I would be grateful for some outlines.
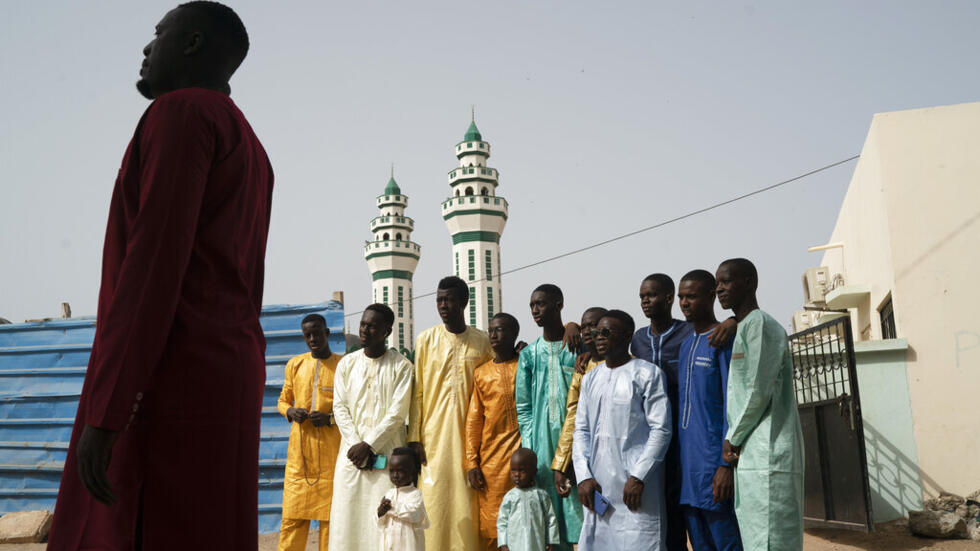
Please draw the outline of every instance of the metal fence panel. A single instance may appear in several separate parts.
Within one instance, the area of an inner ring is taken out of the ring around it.
[[[95,331],[95,318],[89,317],[18,324],[0,325],[0,513],[45,509],[53,511],[81,389]],[[266,356],[266,384],[263,400],[259,487],[259,527],[261,532],[273,532],[279,529],[284,468],[288,443],[289,425],[275,407],[283,382],[285,365],[289,358],[307,351],[300,328],[300,320],[307,314],[318,313],[324,316],[331,333],[329,340],[332,350],[341,353],[345,350],[343,307],[338,301],[308,305],[276,305],[264,307],[260,320],[267,341]]]

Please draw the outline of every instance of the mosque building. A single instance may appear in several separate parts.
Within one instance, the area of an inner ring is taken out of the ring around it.
[[[508,216],[508,202],[496,194],[499,173],[496,169],[488,167],[486,163],[490,155],[490,144],[483,139],[473,120],[470,125],[462,141],[454,147],[460,165],[447,174],[452,195],[442,203],[442,216],[452,238],[454,274],[469,283],[470,299],[465,315],[468,325],[486,330],[493,315],[503,310],[500,275],[500,251],[499,244]]]
[[[376,203],[379,213],[369,224],[375,240],[365,242],[364,255],[372,275],[373,302],[386,304],[394,311],[395,319],[387,345],[400,351],[404,354],[414,349],[413,285],[412,278],[420,257],[420,246],[410,240],[415,221],[404,214],[408,199],[401,191],[393,176],[393,172],[382,195],[377,196]]]

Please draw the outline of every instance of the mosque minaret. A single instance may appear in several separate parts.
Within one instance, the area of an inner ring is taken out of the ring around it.
[[[365,259],[372,274],[373,302],[386,304],[394,311],[395,319],[387,345],[400,351],[412,351],[414,347],[413,288],[412,278],[420,257],[420,246],[411,240],[411,233],[414,228],[414,221],[404,215],[408,200],[395,181],[393,174],[384,189],[384,193],[376,198],[376,205],[380,212],[369,224],[375,240],[365,243]]]
[[[454,147],[460,165],[447,174],[452,195],[442,203],[442,216],[452,237],[454,274],[468,283],[471,298],[464,317],[469,325],[485,330],[494,314],[502,311],[499,244],[508,216],[508,202],[495,194],[498,183],[498,171],[487,166],[491,145],[483,139],[473,120],[472,121],[462,141]]]

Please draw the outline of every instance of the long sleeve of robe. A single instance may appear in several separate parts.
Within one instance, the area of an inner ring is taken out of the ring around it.
[[[735,509],[745,550],[781,549],[789,551],[802,549],[803,481],[803,441],[793,383],[793,368],[786,334],[779,322],[757,308],[739,322],[733,347],[729,373],[727,410],[728,428],[726,438],[741,449],[738,465],[735,470]]]
[[[432,549],[474,551],[479,547],[478,526],[478,505],[476,492],[468,486],[465,465],[465,425],[473,384],[474,368],[492,359],[492,354],[487,333],[471,327],[457,336],[439,324],[421,333],[416,340],[416,373],[410,420],[410,441],[422,442],[427,456],[427,464],[423,466],[419,481],[432,525],[426,532],[427,545]]]
[[[383,516],[377,519],[380,535],[379,551],[425,551],[425,531],[430,525],[423,499],[422,493],[414,485],[391,489],[383,496],[391,502],[391,509]]]
[[[334,380],[334,409],[335,421],[342,437],[334,474],[334,486],[330,523],[329,548],[350,551],[376,551],[380,538],[375,512],[385,493],[391,486],[387,469],[358,470],[347,457],[349,448],[363,441],[370,445],[373,452],[390,457],[392,450],[406,444],[405,420],[409,414],[413,372],[413,365],[393,348],[377,359],[367,358],[363,349],[343,357],[338,364]]]
[[[610,507],[602,518],[587,509],[579,543],[579,551],[622,549],[633,551],[659,551],[664,549],[665,517],[663,461],[671,440],[671,412],[663,372],[645,360],[634,359],[612,370],[602,363],[584,376],[573,443],[573,462],[580,482],[592,477],[602,487],[601,493],[610,501]],[[630,475],[644,482],[639,511],[630,511],[623,503],[623,490]]]
[[[520,446],[520,435],[517,423],[514,399],[514,380],[518,359],[497,364],[492,360],[478,367],[474,373],[474,384],[466,421],[466,471],[480,467],[487,484],[486,491],[477,492],[479,508],[479,529],[481,537],[495,540],[497,511],[504,496],[513,486],[509,468],[511,456]]]
[[[340,433],[336,425],[314,427],[310,420],[300,423],[291,423],[284,482],[282,513],[283,518],[329,521],[333,487],[334,469],[340,447]],[[334,386],[334,376],[340,356],[336,354],[318,361],[310,352],[290,359],[285,368],[285,377],[278,404],[279,412],[285,416],[289,408],[301,408],[311,411],[315,410],[325,413],[333,413]],[[312,406],[316,392],[316,408]]]
[[[256,547],[259,420],[265,379],[264,339],[259,320],[262,300],[264,259],[274,177],[266,154],[244,116],[227,95],[211,90],[188,88],[161,95],[146,110],[126,151],[113,191],[105,237],[95,338],[81,395],[51,532],[49,550],[132,547],[142,490],[144,549],[179,549],[177,538],[190,538],[202,547]],[[79,480],[75,461],[77,440],[85,424],[120,432],[108,471],[118,502],[109,508],[94,502]],[[202,461],[221,466],[220,472],[201,468]],[[230,504],[216,510],[214,501]]]
[[[574,372],[576,356],[559,342],[551,342],[539,338],[521,351],[515,382],[515,399],[518,419],[522,440],[522,446],[533,450],[537,456],[538,466],[536,486],[548,492],[557,515],[562,541],[562,549],[571,549],[569,544],[577,542],[581,526],[583,511],[576,492],[572,492],[567,498],[561,498],[555,489],[551,467],[567,412],[566,408],[568,391]]]
[[[549,495],[543,490],[536,487],[523,489],[515,487],[508,491],[501,504],[497,520],[498,546],[507,545],[510,551],[539,551],[545,549],[546,545],[560,545],[558,522]]]
[[[551,468],[554,471],[566,472],[572,461],[572,445],[575,421],[582,380],[585,374],[575,372],[570,383],[566,404],[566,415],[562,427]],[[586,373],[594,368],[599,362],[590,359],[586,367]]]

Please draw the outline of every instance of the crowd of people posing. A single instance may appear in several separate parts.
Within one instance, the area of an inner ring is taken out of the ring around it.
[[[757,269],[745,258],[723,261],[715,273],[695,269],[682,277],[677,287],[667,274],[650,274],[640,285],[641,308],[650,322],[637,330],[631,316],[621,310],[591,307],[574,323],[562,323],[563,294],[556,285],[542,284],[530,294],[530,311],[542,334],[527,346],[518,342],[520,327],[514,315],[497,313],[485,332],[465,324],[468,284],[455,276],[440,280],[435,301],[442,323],[418,335],[414,363],[386,345],[395,317],[388,305],[372,304],[364,310],[358,329],[362,348],[341,357],[330,350],[325,319],[313,313],[302,321],[302,331],[310,352],[289,360],[278,408],[291,423],[279,550],[305,550],[311,520],[319,521],[321,549],[472,551],[485,549],[526,550],[687,550],[773,550],[802,550],[803,448],[786,333],[779,323],[757,307]],[[734,316],[720,323],[714,313],[715,299]],[[686,322],[672,318],[675,295]]]

